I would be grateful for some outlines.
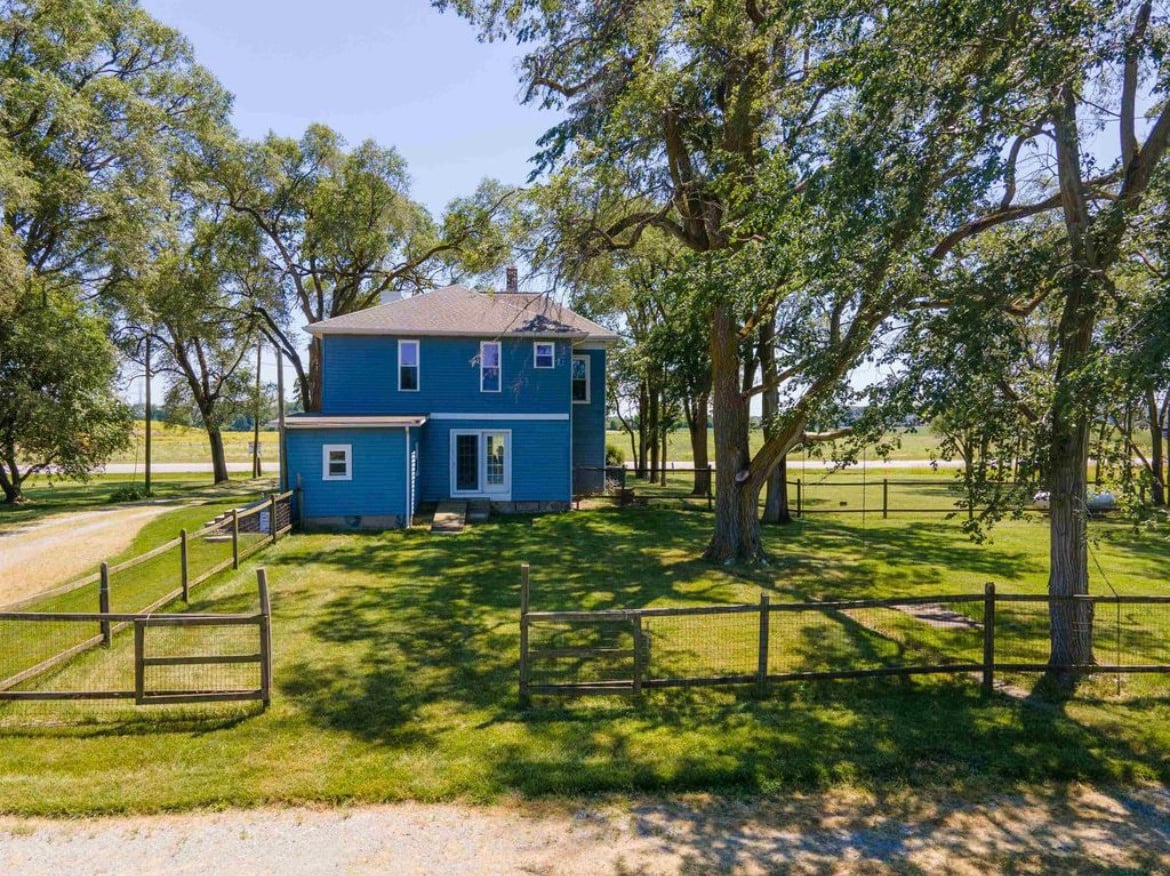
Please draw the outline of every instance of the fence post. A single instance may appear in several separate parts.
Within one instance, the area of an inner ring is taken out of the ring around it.
[[[797,492],[796,502],[797,510],[797,518],[803,518],[802,500],[802,479],[798,478],[796,482]]]
[[[278,530],[277,521],[277,501],[276,496],[274,493],[270,498],[270,532],[272,544],[275,544],[277,540],[277,534]]]
[[[110,614],[110,583],[108,562],[102,562],[100,569],[99,600],[99,613]],[[100,622],[100,627],[103,646],[107,648],[111,647],[112,633],[110,621],[107,619]]]
[[[708,462],[707,469],[707,474],[706,478],[708,511],[713,511],[713,482],[714,478],[713,473],[713,465]]]
[[[888,518],[888,478],[883,478],[882,516],[884,520]]]
[[[134,620],[134,639],[135,701],[137,705],[143,705],[145,697],[145,665],[144,661],[145,639],[145,621],[141,618]]]
[[[529,658],[528,647],[529,631],[528,620],[530,577],[530,567],[528,563],[522,563],[520,568],[521,572],[520,615],[520,654],[519,677],[519,700],[522,708],[527,708],[530,703],[529,689]]]
[[[272,677],[271,609],[266,569],[261,568],[257,570],[257,578],[261,616],[259,625],[261,666],[261,696],[263,705],[266,709],[271,703]]]
[[[634,653],[633,670],[632,691],[635,697],[640,697],[642,690],[642,684],[644,672],[643,660],[644,650],[644,644],[642,624],[642,618],[640,614],[635,614],[633,618],[633,633]]]
[[[985,586],[984,614],[983,665],[982,690],[985,695],[993,693],[994,685],[995,638],[996,589],[994,582],[987,582]]]
[[[239,528],[238,509],[232,508],[232,547],[233,569],[239,569]]]
[[[189,603],[189,561],[188,534],[186,529],[180,529],[181,577],[181,583],[182,597],[185,603]]]
[[[769,650],[770,598],[765,592],[760,595],[759,636],[759,645],[757,675],[757,684],[758,692],[761,696],[766,694]]]

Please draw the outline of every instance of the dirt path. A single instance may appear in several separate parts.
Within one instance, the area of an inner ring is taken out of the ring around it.
[[[169,503],[115,508],[50,516],[24,526],[0,530],[0,607],[16,603],[70,580],[94,568],[104,559],[124,550],[148,522],[179,506]]]
[[[763,802],[694,797],[668,803],[646,799],[583,806],[564,803],[485,808],[412,804],[334,809],[287,809],[66,821],[0,819],[0,873],[256,874],[540,874],[570,876],[577,874],[943,872],[961,874],[1125,871],[1170,873],[1170,794],[1164,788],[1104,792],[1081,786],[1019,795],[999,795],[975,802],[902,796],[881,798],[839,793]]]

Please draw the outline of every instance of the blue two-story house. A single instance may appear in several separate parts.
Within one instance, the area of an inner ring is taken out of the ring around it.
[[[597,488],[605,462],[606,354],[616,335],[543,295],[515,291],[483,293],[453,285],[307,326],[322,345],[322,411],[289,418],[285,428],[285,482],[300,488],[301,519],[306,528],[383,529],[410,525],[419,503],[451,499],[488,500],[496,511],[567,511],[574,491]]]

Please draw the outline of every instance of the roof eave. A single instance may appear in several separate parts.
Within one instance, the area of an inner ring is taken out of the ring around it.
[[[304,326],[305,332],[316,337],[331,335],[368,336],[423,337],[475,337],[484,338],[507,337],[530,338],[558,338],[574,340],[584,340],[596,337],[580,331],[510,331],[501,333],[478,330],[473,331],[397,329],[386,327],[324,327],[317,325]]]

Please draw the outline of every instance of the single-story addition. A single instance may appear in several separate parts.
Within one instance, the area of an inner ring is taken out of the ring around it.
[[[300,487],[301,521],[307,528],[382,529],[409,525],[419,503],[456,499],[488,500],[496,511],[567,511],[574,492],[596,489],[604,482],[605,444],[606,355],[616,335],[544,295],[514,291],[486,293],[455,285],[309,325],[306,330],[320,342],[322,361],[322,411],[288,418],[284,430],[286,483]]]

